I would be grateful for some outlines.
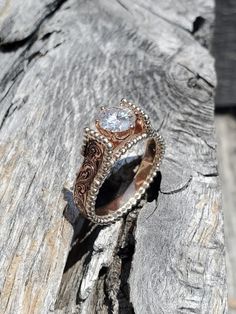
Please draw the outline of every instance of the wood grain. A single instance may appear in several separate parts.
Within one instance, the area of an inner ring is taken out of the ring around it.
[[[2,0],[0,3],[0,45],[7,45],[12,44],[23,41],[33,34],[37,29],[40,25],[44,19],[57,9],[64,0],[46,0],[37,2],[29,0],[22,1],[18,0]]]
[[[235,181],[236,175],[235,156],[236,148],[235,144],[236,128],[236,121],[235,116],[228,114],[216,116],[216,126],[218,145],[218,152],[221,183],[223,194],[223,207],[224,211],[226,252],[227,278],[228,284],[228,294],[229,314],[236,314],[236,276],[235,272],[236,262],[236,253],[234,248],[236,239],[235,225],[236,223],[235,219],[236,201]]]
[[[19,16],[15,14],[11,18],[19,33],[13,30],[0,31],[0,37],[6,40],[0,51],[1,87],[0,126],[1,176],[0,196],[1,202],[0,220],[1,250],[0,267],[1,313],[110,313],[227,313],[223,226],[213,124],[214,118],[214,89],[216,82],[214,66],[214,60],[199,38],[204,39],[204,32],[196,39],[193,24],[198,16],[213,16],[214,5],[212,1],[182,2],[166,1],[138,1],[135,5],[130,1],[115,1],[101,0],[97,2],[68,0],[49,16],[40,6],[34,8],[37,18],[33,23],[33,12],[27,25],[18,28]],[[91,122],[97,107],[104,104],[117,104],[123,96],[143,106],[150,116],[154,125],[165,136],[167,149],[161,172],[144,199],[135,210],[117,224],[106,227],[93,226],[79,217],[72,201],[71,188],[82,157],[79,152],[82,143],[83,127]],[[4,14],[2,25],[8,23],[9,16]]]

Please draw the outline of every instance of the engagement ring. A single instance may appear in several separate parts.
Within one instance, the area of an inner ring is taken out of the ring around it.
[[[85,136],[82,152],[84,160],[75,180],[74,191],[74,202],[79,209],[82,215],[97,224],[108,224],[116,221],[133,208],[144,194],[157,173],[164,154],[164,141],[157,131],[152,128],[149,117],[144,112],[141,108],[123,98],[118,107],[101,107],[97,114],[93,128],[85,128]]]

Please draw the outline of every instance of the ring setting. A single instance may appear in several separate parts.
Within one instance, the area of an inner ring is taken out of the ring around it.
[[[82,152],[84,159],[80,169],[77,174],[74,186],[74,202],[79,209],[83,216],[95,223],[105,225],[115,222],[132,209],[142,197],[157,173],[164,154],[164,141],[157,131],[153,129],[149,118],[142,109],[126,99],[122,99],[119,106],[115,107],[101,107],[95,118],[95,123],[94,128],[85,127],[85,134]],[[128,154],[136,147],[143,149],[143,142],[146,141],[146,148],[140,158],[132,159],[129,166],[127,162],[130,158],[123,158]],[[113,174],[120,160],[126,160],[123,164],[123,177],[129,179],[123,179],[123,184],[118,174],[119,181],[111,179],[116,177]],[[104,189],[104,185],[116,187],[119,193],[115,194],[113,198],[109,198],[111,193]],[[102,191],[109,197],[105,204],[99,200],[101,199],[99,192]],[[133,167],[132,173],[127,176],[131,163]]]

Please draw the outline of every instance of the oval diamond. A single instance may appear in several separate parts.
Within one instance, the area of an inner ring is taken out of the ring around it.
[[[134,126],[136,117],[132,110],[128,108],[120,107],[108,107],[110,108],[105,108],[103,109],[98,113],[96,118],[98,122],[100,127],[106,130],[113,132],[120,132],[127,131],[130,127]]]

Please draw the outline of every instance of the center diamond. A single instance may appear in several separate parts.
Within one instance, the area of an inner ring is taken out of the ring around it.
[[[98,114],[96,120],[97,118],[100,127],[106,130],[113,132],[121,132],[126,131],[135,124],[135,114],[129,108],[117,107],[108,107],[110,108],[105,108],[101,110]]]

